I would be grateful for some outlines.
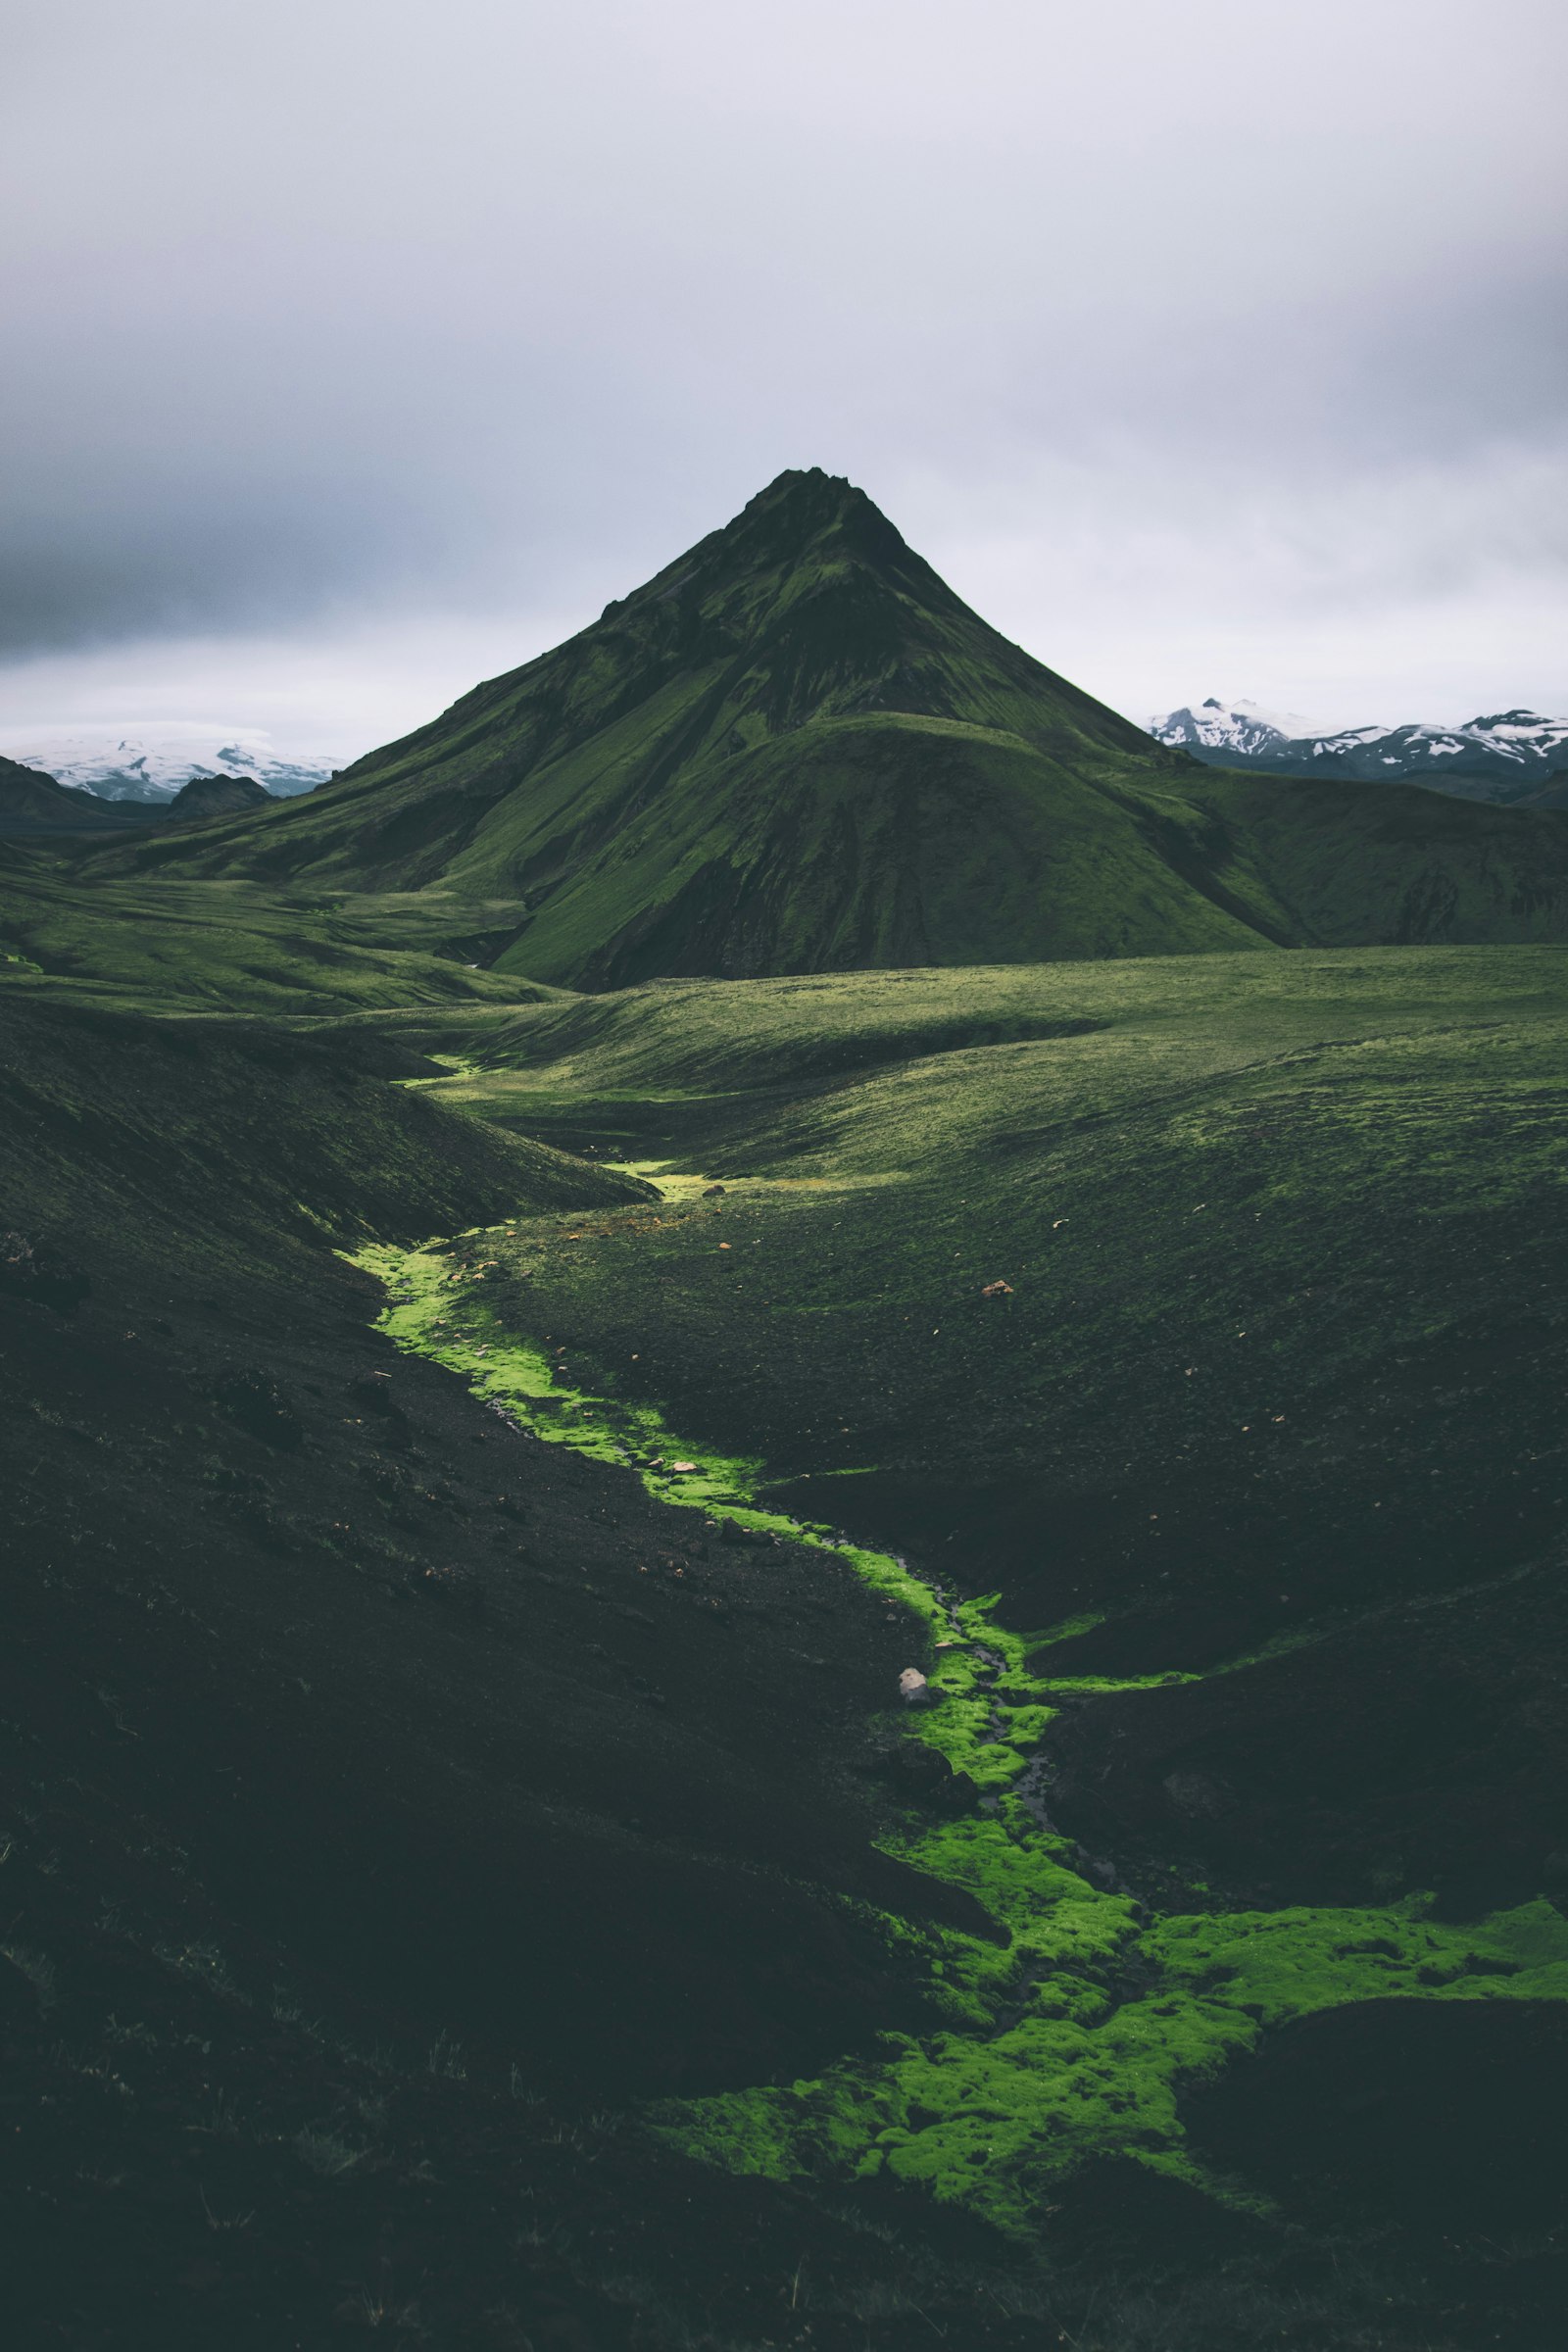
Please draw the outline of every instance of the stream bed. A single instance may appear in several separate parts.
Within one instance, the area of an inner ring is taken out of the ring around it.
[[[745,2088],[646,2107],[645,2124],[691,2154],[728,2170],[776,2178],[893,2176],[974,2212],[1011,2236],[1033,2236],[1054,2183],[1095,2159],[1128,2158],[1230,2204],[1266,2212],[1269,2200],[1208,2168],[1186,2138],[1181,2096],[1258,2045],[1268,2032],[1320,2011],[1371,2000],[1568,1999],[1568,1923],[1544,1900],[1457,1926],[1434,1919],[1427,1896],[1377,1907],[1149,1913],[1108,1863],[1093,1863],[1051,1824],[1046,1741],[1057,1698],[1198,1678],[1150,1676],[1131,1683],[1042,1674],[1053,1633],[1016,1634],[998,1620],[998,1598],[923,1579],[905,1559],[767,1506],[765,1461],[717,1451],[671,1428],[658,1405],[596,1394],[565,1381],[549,1346],[502,1323],[487,1296],[484,1231],[415,1250],[368,1246],[353,1260],[385,1286],[380,1326],[397,1346],[461,1373],[478,1397],[532,1435],[638,1476],[649,1494],[755,1544],[756,1575],[765,1579],[768,1538],[824,1548],[908,1616],[910,1670],[927,1678],[923,1704],[902,1705],[902,1737],[924,1743],[973,1786],[965,1813],[940,1821],[891,1805],[881,1843],[910,1867],[972,1893],[997,1925],[995,1940],[882,1915],[879,1930],[927,1964],[942,2029],[923,2037],[887,2034],[877,2057],[846,2060],[808,2081]]]

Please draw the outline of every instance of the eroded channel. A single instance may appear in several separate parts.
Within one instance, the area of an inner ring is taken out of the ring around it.
[[[480,1398],[540,1439],[637,1474],[650,1494],[758,1543],[755,1573],[765,1579],[769,1536],[823,1548],[909,1616],[909,1667],[926,1676],[926,1704],[900,1706],[902,1738],[922,1743],[974,1785],[968,1811],[933,1826],[928,1815],[891,1808],[881,1842],[913,1868],[971,1892],[998,1925],[996,1941],[885,1916],[885,1936],[923,1954],[943,2029],[923,2038],[888,2034],[876,2059],[844,2061],[811,2080],[661,2103],[644,2111],[649,2127],[715,2166],[773,2177],[892,2175],[973,2210],[1010,2234],[1031,2234],[1053,2183],[1093,2158],[1127,2157],[1231,2203],[1258,2201],[1209,2172],[1185,2137],[1180,2097],[1278,2027],[1319,2011],[1377,1997],[1430,2001],[1568,1998],[1568,1924],[1544,1900],[1459,1926],[1436,1921],[1423,1895],[1384,1908],[1295,1907],[1269,1911],[1151,1914],[1119,1882],[1113,1863],[1096,1866],[1052,1826],[1044,1743],[1059,1696],[1145,1686],[1042,1674],[1036,1661],[1082,1622],[1022,1636],[999,1623],[998,1597],[926,1581],[903,1558],[768,1507],[764,1460],[720,1452],[673,1429],[658,1405],[595,1394],[566,1381],[547,1345],[502,1322],[487,1293],[486,1230],[417,1250],[367,1247],[355,1259],[386,1287],[381,1326],[396,1345],[458,1371]]]

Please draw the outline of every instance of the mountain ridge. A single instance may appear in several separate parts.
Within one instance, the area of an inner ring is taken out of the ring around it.
[[[270,804],[274,797],[254,778],[229,774],[194,776],[170,799],[153,800],[127,795],[104,799],[87,786],[69,786],[42,771],[0,756],[0,837],[99,835],[203,821],[255,809]]]
[[[256,778],[275,798],[311,792],[331,774],[330,762],[323,759],[289,758],[274,751],[266,731],[246,727],[224,730],[190,721],[150,721],[123,728],[80,726],[7,730],[0,755],[74,790],[88,792],[101,801],[165,807],[187,782],[237,772]]]
[[[1324,892],[1316,841],[1298,876],[1299,830],[1059,676],[975,614],[858,487],[816,468],[783,473],[741,511],[560,647],[475,688],[425,726],[365,758],[307,797],[104,856],[139,871],[380,894],[433,891],[486,904],[484,959],[497,972],[599,991],[662,976],[725,976],[1190,953],[1313,941]],[[1568,825],[1542,815],[1539,833],[1479,824],[1472,835],[1399,812],[1396,856],[1374,856],[1375,882],[1363,889],[1354,870],[1366,824],[1333,794],[1316,805],[1341,860],[1329,935],[1366,941],[1418,937],[1540,938],[1568,930]]]
[[[101,800],[87,790],[73,790],[44,772],[0,755],[0,835],[77,834],[124,829],[162,817],[162,807],[155,809],[143,804],[122,804]]]
[[[1287,714],[1272,714],[1246,701],[1230,706],[1211,696],[1200,705],[1183,707],[1147,721],[1151,736],[1206,763],[1273,773],[1373,782],[1417,782],[1458,798],[1524,806],[1568,806],[1568,718],[1552,719],[1522,708],[1481,714],[1452,728],[1426,722],[1322,730]]]

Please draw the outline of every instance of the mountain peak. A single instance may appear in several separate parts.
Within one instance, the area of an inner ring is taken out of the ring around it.
[[[878,569],[918,566],[924,591],[940,584],[867,494],[849,480],[814,467],[782,471],[727,524],[693,551],[693,556],[715,558],[724,568],[774,569],[816,560],[858,563]]]
[[[1379,783],[1417,781],[1458,797],[1502,803],[1528,798],[1558,773],[1557,763],[1568,745],[1568,719],[1552,719],[1522,708],[1483,714],[1452,728],[1428,722],[1324,730],[1291,713],[1269,713],[1247,702],[1229,705],[1212,696],[1199,706],[1172,710],[1146,722],[1156,740],[1216,765],[1263,768],[1286,774],[1313,774]]]
[[[834,476],[818,466],[803,468],[785,468],[747,504],[750,509],[788,500],[820,502],[824,497],[843,501],[865,496],[845,476]]]
[[[1138,874],[1160,862],[1115,796],[1162,787],[1181,762],[998,633],[967,607],[855,483],[815,466],[782,471],[742,509],[563,646],[475,689],[429,726],[360,762],[313,799],[308,821],[271,809],[230,838],[214,830],[193,853],[218,860],[263,856],[270,873],[343,869],[414,889],[440,879],[518,902],[517,967],[610,987],[654,971],[748,972],[1006,957],[1045,952],[1065,935],[1049,907],[1059,836],[1099,839],[1112,825]],[[1184,889],[1159,870],[1148,887],[1181,901],[1172,922],[1186,945],[1212,945],[1235,919],[1204,905],[1189,924]]]
[[[803,469],[786,468],[750,500],[729,527],[733,528],[748,516],[762,514],[786,514],[819,527],[857,511],[879,513],[864,491],[845,477],[830,474],[815,466]]]

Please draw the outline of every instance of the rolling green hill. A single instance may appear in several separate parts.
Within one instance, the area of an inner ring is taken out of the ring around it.
[[[1147,955],[1341,942],[1547,939],[1568,932],[1568,823],[1558,812],[1494,812],[1407,793],[1367,806],[1353,790],[1244,783],[1172,753],[1008,643],[961,602],[859,490],[816,470],[783,474],[740,514],[563,647],[470,693],[430,725],[368,758],[318,792],[174,839],[105,853],[122,870],[378,894],[438,889],[464,899],[516,904],[512,928],[485,943],[488,967],[561,985],[613,989],[662,975],[724,976]]]
[[[654,2111],[681,2147],[749,2179],[897,2182],[1025,2237],[1112,2168],[1110,2201],[1136,2211],[1138,2167],[1228,2212],[1266,2185],[1298,2234],[1324,2223],[1307,2183],[1332,2179],[1336,2229],[1476,2229],[1481,2212],[1561,2211],[1568,2144],[1556,2122],[1568,1967],[1562,1811],[1564,1230],[1562,953],[1541,948],[1267,954],[660,985],[528,1006],[474,1035],[468,1064],[428,1088],[435,1105],[638,1164],[664,1199],[566,1219],[521,1213],[434,1247],[367,1255],[388,1284],[387,1330],[555,1440],[642,1480],[739,1545],[814,1530],[894,1607],[925,1611],[908,1662],[930,1677],[911,1736],[965,1776],[910,1833],[919,1868],[973,1892],[1011,1938],[1005,1954],[954,1944],[942,1980],[980,2005],[948,2033],[781,2087],[775,2081]],[[1338,2317],[1297,2340],[1323,2350],[1397,2340],[1387,2282],[1373,2328]],[[1560,2273],[1514,2340],[1547,2340]],[[1293,2339],[1256,2316],[1238,2345]],[[1471,2315],[1446,2341],[1488,2340]]]
[[[244,882],[188,881],[178,872],[152,885],[144,875],[81,871],[43,843],[0,842],[0,986],[122,1008],[319,1014],[423,1004],[510,1004],[533,992],[525,981],[493,979],[477,965],[488,944],[510,932],[516,906],[456,902],[439,890],[405,898],[261,889]]]

